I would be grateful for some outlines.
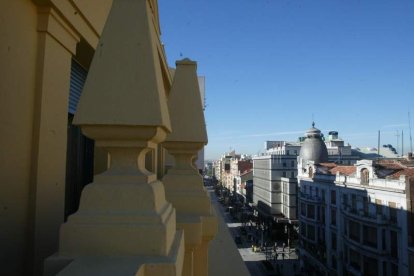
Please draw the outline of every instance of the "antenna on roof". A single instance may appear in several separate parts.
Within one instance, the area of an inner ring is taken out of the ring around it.
[[[401,150],[401,155],[403,158],[404,154],[404,133],[402,129],[401,134],[401,138],[402,136],[401,143],[402,143]]]
[[[411,122],[410,113],[408,110],[408,118],[409,124],[409,128],[410,134],[409,132],[410,144],[410,150],[411,154],[413,152],[412,143],[412,139],[411,126]]]
[[[397,138],[397,152],[399,148],[399,139],[400,135],[398,130],[396,130],[396,135],[395,135]],[[398,157],[398,154],[397,155]]]
[[[380,130],[378,130],[378,144],[377,153],[379,159],[380,156]]]

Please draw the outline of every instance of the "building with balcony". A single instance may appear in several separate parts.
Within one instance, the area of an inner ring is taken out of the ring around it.
[[[412,227],[409,222],[412,218],[412,191],[414,187],[414,165],[412,161],[400,160],[362,160],[353,165],[342,165],[328,162],[327,151],[323,146],[319,131],[312,128],[308,133],[308,149],[300,155],[298,167],[298,179],[299,191],[298,195],[300,239],[300,254],[301,266],[305,273],[320,275],[412,275],[413,264],[409,256],[412,243]]]
[[[254,196],[253,200],[259,211],[266,215],[274,216],[276,220],[287,220],[291,222],[295,222],[297,218],[297,201],[296,197],[297,175],[297,158],[305,141],[304,137],[300,137],[298,142],[276,141],[265,141],[265,153],[253,158],[254,165],[253,168],[254,188],[253,192]],[[324,142],[327,152],[328,161],[340,164],[354,164],[361,157],[352,150],[350,145],[345,145],[344,140],[339,137],[337,131],[330,131],[326,141],[321,133],[321,138]]]

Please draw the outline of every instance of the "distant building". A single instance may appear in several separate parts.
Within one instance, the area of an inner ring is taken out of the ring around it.
[[[383,145],[378,151],[378,148],[372,147],[362,147],[353,149],[354,153],[359,155],[364,159],[388,158],[398,158],[399,156],[395,148],[390,144],[385,144],[387,145]]]
[[[259,156],[253,157],[253,201],[259,212],[266,216],[273,216],[276,221],[282,221],[295,222],[297,218],[297,201],[296,197],[297,175],[297,158],[302,149],[302,146],[307,144],[310,140],[306,141],[305,137],[301,137],[298,142],[276,141],[266,141],[265,146],[266,152]],[[321,141],[320,147],[325,147],[328,160],[340,164],[354,164],[361,157],[353,152],[350,145],[345,145],[344,141],[339,137],[337,131],[330,131],[328,138],[325,142],[322,133],[313,126],[306,134],[308,136],[320,135]],[[311,156],[313,153],[313,147],[308,147],[302,153]]]
[[[231,191],[234,192],[239,195],[244,199],[244,203],[246,198],[245,193],[242,193],[246,184],[246,182],[250,180],[252,183],[252,170],[253,164],[251,159],[246,160],[242,160],[234,159],[233,161],[232,159],[231,171],[234,183],[234,185]],[[242,185],[243,183],[243,187],[242,189]]]
[[[307,146],[302,148],[298,163],[298,183],[300,192],[298,198],[300,233],[300,255],[301,265],[305,273],[314,273],[318,275],[414,275],[413,224],[414,165],[413,161],[395,160],[362,160],[353,165],[344,165],[328,162],[328,149],[324,147],[319,130],[311,129],[305,142]]]
[[[253,201],[256,207],[261,214],[267,216],[279,216],[279,218],[285,218],[296,220],[296,190],[297,158],[300,148],[300,143],[291,143],[284,141],[272,141],[271,144],[268,140],[266,147],[272,144],[273,148],[267,148],[266,154],[259,156],[253,158]]]
[[[245,204],[246,203],[252,203],[253,201],[253,171],[251,167],[250,169],[241,173],[240,178],[240,186],[237,186],[237,193],[241,195],[244,199]]]

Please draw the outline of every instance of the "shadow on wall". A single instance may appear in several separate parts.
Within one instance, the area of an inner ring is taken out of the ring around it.
[[[303,267],[303,272],[313,276],[318,271],[323,272],[322,265],[339,269],[350,272],[359,272],[365,275],[380,275],[385,268],[387,275],[400,275],[402,269],[400,259],[407,257],[407,249],[402,250],[403,245],[408,243],[408,259],[403,262],[410,264],[408,275],[414,275],[414,218],[412,202],[414,195],[414,180],[412,179],[409,186],[411,190],[407,191],[407,207],[408,211],[396,208],[396,203],[390,202],[385,206],[380,197],[376,199],[370,199],[366,190],[348,188],[341,190],[336,189],[335,196],[331,195],[328,200],[301,195],[300,206],[300,247],[306,251],[311,256],[302,255],[301,260]],[[313,184],[305,181],[300,186]],[[325,229],[324,225],[330,225],[330,229]]]
[[[271,213],[272,209],[269,205],[264,202],[260,200],[259,200],[257,204],[257,207],[258,211],[262,214],[260,215],[267,216],[271,216]]]

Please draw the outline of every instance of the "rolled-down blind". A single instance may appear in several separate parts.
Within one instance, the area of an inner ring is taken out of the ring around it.
[[[73,59],[72,60],[71,66],[70,87],[69,106],[68,111],[69,113],[74,114],[76,111],[77,107],[87,75],[87,71],[77,62]]]

